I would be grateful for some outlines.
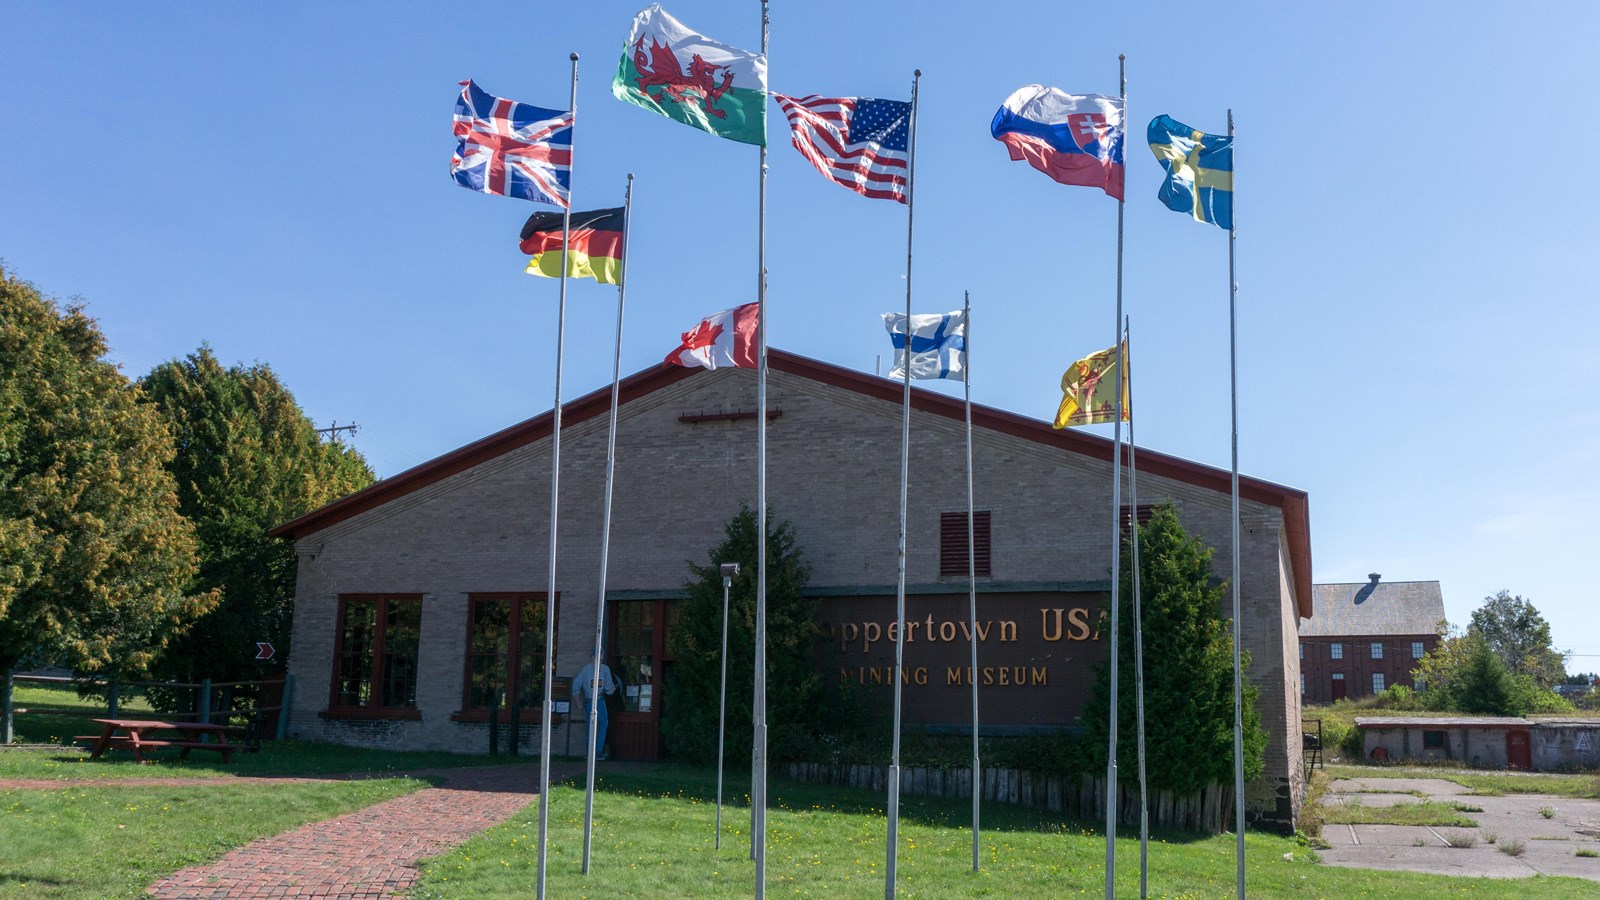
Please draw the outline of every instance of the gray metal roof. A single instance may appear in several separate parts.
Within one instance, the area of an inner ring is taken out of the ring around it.
[[[1403,728],[1490,727],[1528,727],[1537,723],[1520,717],[1464,716],[1452,717],[1356,717],[1355,724],[1360,728]]]
[[[1459,716],[1425,717],[1397,717],[1355,717],[1355,724],[1361,728],[1421,727],[1426,728],[1459,727],[1525,727],[1529,726],[1592,729],[1600,725],[1600,719],[1593,717],[1528,717]]]
[[[1423,635],[1437,633],[1439,623],[1446,618],[1439,581],[1380,582],[1317,584],[1313,586],[1313,616],[1300,621],[1299,634],[1303,637],[1377,636],[1384,635]]]

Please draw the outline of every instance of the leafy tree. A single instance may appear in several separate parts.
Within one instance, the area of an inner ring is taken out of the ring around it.
[[[1484,604],[1472,614],[1469,632],[1479,635],[1510,672],[1528,676],[1541,688],[1551,688],[1565,677],[1564,656],[1553,649],[1550,625],[1530,602],[1505,590],[1486,598]]]
[[[716,759],[720,692],[723,588],[720,564],[738,562],[742,569],[731,585],[729,605],[726,745],[733,760],[742,759],[738,748],[751,747],[758,536],[755,511],[745,506],[725,525],[726,540],[711,550],[708,565],[688,564],[692,575],[670,648],[676,659],[668,690],[673,700],[664,707],[662,727],[671,753],[693,762]],[[769,756],[776,758],[800,756],[827,722],[821,680],[811,665],[816,633],[816,603],[801,594],[810,574],[789,523],[775,523],[769,509],[767,547],[767,708]]]
[[[1430,709],[1457,712],[1494,715],[1572,712],[1572,704],[1549,689],[1542,687],[1528,674],[1511,671],[1480,632],[1452,628],[1447,630],[1436,647],[1424,656],[1412,674],[1421,689],[1420,696]]]
[[[193,524],[199,541],[200,566],[192,589],[220,591],[221,603],[169,648],[156,667],[162,675],[181,682],[208,677],[225,681],[245,680],[258,675],[255,641],[270,641],[281,653],[288,650],[296,564],[291,543],[267,535],[272,527],[372,483],[374,475],[358,452],[337,442],[323,443],[287,388],[266,364],[224,368],[205,345],[192,354],[159,365],[140,381],[149,402],[169,424],[176,443],[167,466],[177,483],[178,510]]]
[[[1400,710],[1418,710],[1426,708],[1421,696],[1418,692],[1403,684],[1397,683],[1391,685],[1377,695],[1378,703],[1382,708]]]
[[[142,675],[159,650],[217,602],[213,592],[190,589],[196,567],[194,530],[176,510],[174,482],[164,465],[173,455],[171,435],[154,409],[138,402],[139,391],[114,365],[101,359],[108,348],[94,321],[77,306],[62,309],[31,286],[0,270],[0,674],[27,658],[47,658],[80,671],[119,675]]]
[[[1422,657],[1412,671],[1412,679],[1427,708],[1442,711],[1454,710],[1455,699],[1465,664],[1470,655],[1471,646],[1464,632],[1457,626],[1441,623],[1439,640],[1435,646]]]
[[[1228,587],[1212,583],[1212,550],[1184,530],[1171,504],[1157,507],[1147,524],[1138,527],[1144,638],[1147,773],[1152,788],[1186,796],[1214,783],[1233,783],[1233,671],[1231,632],[1218,611]],[[1137,771],[1131,542],[1124,543],[1121,589],[1120,667],[1118,764],[1121,772]],[[1084,712],[1086,751],[1091,767],[1103,768],[1108,754],[1109,662],[1099,665],[1098,676]],[[1267,738],[1257,705],[1258,689],[1244,681],[1243,712],[1245,778],[1253,780],[1263,772]],[[1248,672],[1249,655],[1244,653],[1241,662]]]

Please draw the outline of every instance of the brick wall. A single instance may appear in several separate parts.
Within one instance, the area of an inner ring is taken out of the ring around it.
[[[1421,661],[1413,656],[1413,642],[1422,643],[1424,653],[1435,649],[1438,639],[1437,633],[1411,635],[1360,635],[1329,637],[1307,637],[1299,639],[1304,651],[1300,667],[1305,676],[1304,704],[1325,704],[1333,702],[1335,675],[1342,675],[1347,698],[1354,699],[1373,696],[1373,673],[1383,674],[1385,688],[1398,684],[1414,687],[1412,671]],[[1372,658],[1371,647],[1375,642],[1383,647],[1381,660]],[[1332,658],[1336,644],[1343,658]]]
[[[290,730],[298,737],[362,745],[484,752],[484,727],[450,719],[462,704],[468,592],[544,591],[547,583],[549,440],[516,450],[300,539],[291,669],[297,680]],[[671,594],[686,579],[685,559],[704,560],[741,502],[756,505],[755,421],[678,422],[679,415],[755,409],[755,374],[742,369],[698,374],[626,404],[621,412],[608,590]],[[793,523],[818,587],[895,584],[901,409],[849,390],[774,370],[769,379],[769,406],[783,413],[769,427],[769,506]],[[992,511],[992,582],[1110,583],[1110,463],[981,428],[974,435],[976,507]],[[1243,507],[1243,634],[1270,739],[1266,775],[1248,794],[1251,808],[1270,822],[1288,826],[1280,800],[1299,779],[1298,663],[1291,652],[1297,632],[1280,509],[1245,500]],[[417,721],[370,722],[326,719],[339,594],[398,592],[423,594]],[[555,671],[570,676],[592,649],[605,466],[606,420],[602,415],[563,431],[558,578],[561,619]],[[938,583],[940,511],[965,510],[963,424],[931,413],[913,412],[907,579],[914,584]],[[1231,563],[1228,494],[1141,473],[1139,502],[1172,500],[1186,526],[1216,548],[1215,573],[1227,579]]]

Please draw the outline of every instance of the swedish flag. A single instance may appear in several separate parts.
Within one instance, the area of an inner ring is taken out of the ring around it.
[[[1233,228],[1232,199],[1232,137],[1206,134],[1161,114],[1148,125],[1148,142],[1153,152],[1168,173],[1158,196],[1170,210],[1191,214],[1197,221],[1213,223],[1225,229]]]

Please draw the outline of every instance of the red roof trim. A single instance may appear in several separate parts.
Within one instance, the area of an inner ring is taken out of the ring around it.
[[[271,535],[298,539],[549,436],[553,419],[549,411],[436,458],[274,528]],[[1300,617],[1310,618],[1312,601],[1308,498],[1303,491],[1240,475],[1240,497],[1282,509]],[[1103,461],[1111,461],[1112,441],[1072,429],[1055,430],[1046,422],[974,404],[972,421],[978,426]],[[768,354],[770,368],[892,403],[901,401],[901,384],[769,347]],[[1231,472],[1145,449],[1139,453],[1140,470],[1222,493],[1231,492]],[[623,379],[619,399],[625,404],[704,371],[663,363]],[[610,392],[607,386],[563,405],[563,428],[609,413]],[[932,391],[912,391],[913,408],[964,422],[964,402]]]
[[[1303,491],[1240,475],[1240,497],[1283,509],[1299,617],[1310,618],[1312,614],[1311,558],[1309,536],[1308,495]],[[1105,461],[1112,459],[1112,441],[1074,429],[1055,430],[1046,422],[975,404],[972,409],[974,425]],[[904,394],[902,384],[778,350],[769,350],[770,367],[897,404]],[[1149,450],[1139,451],[1140,471],[1181,481],[1222,493],[1231,493],[1231,472]],[[931,391],[912,391],[913,408],[964,422],[964,401]]]
[[[276,527],[269,532],[273,536],[295,539],[333,525],[549,436],[552,430],[553,414],[546,412],[419,465]],[[625,404],[682,380],[701,370],[662,364],[625,378],[619,386],[620,403]],[[610,386],[606,387],[563,404],[562,427],[568,427],[598,416],[608,415],[610,407]]]

